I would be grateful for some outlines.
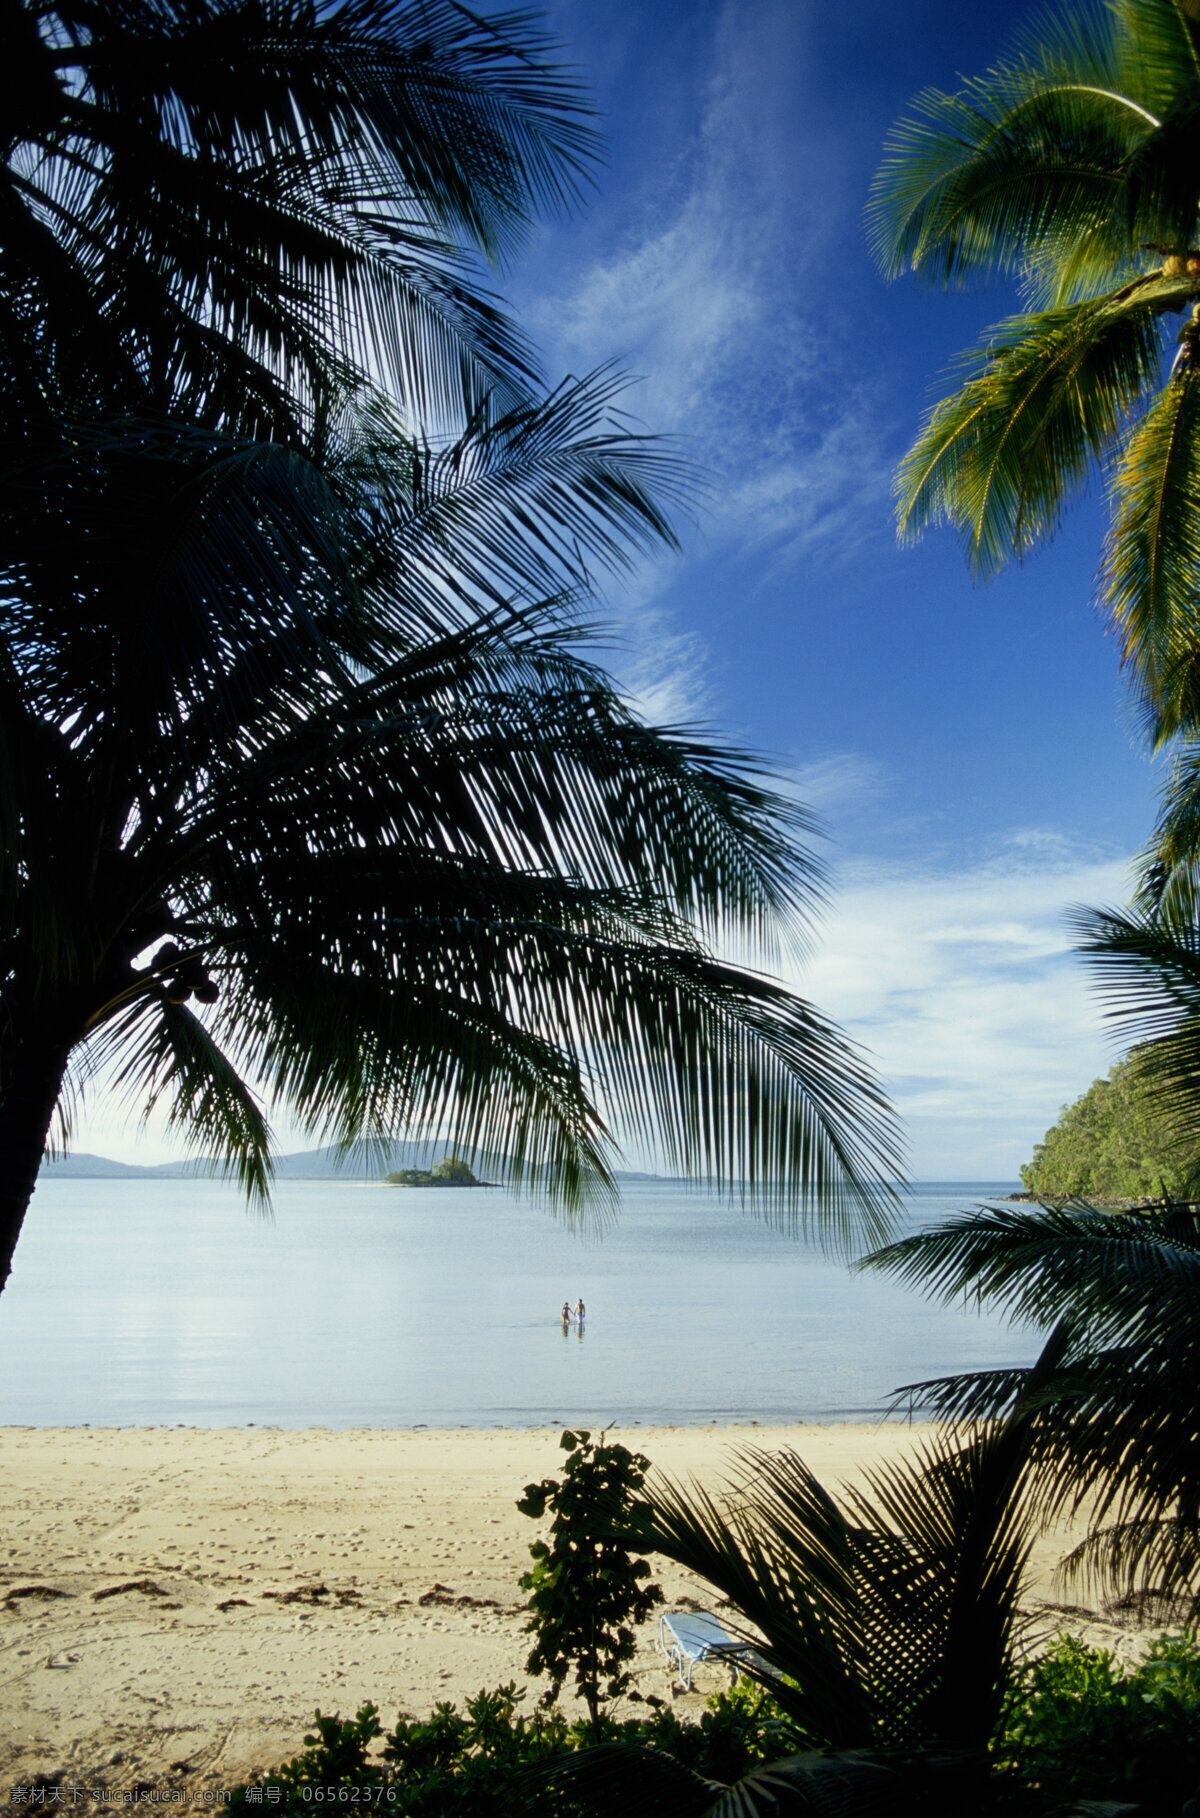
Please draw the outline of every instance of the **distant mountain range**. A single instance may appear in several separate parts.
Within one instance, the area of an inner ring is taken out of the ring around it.
[[[444,1152],[437,1146],[410,1142],[396,1142],[366,1155],[346,1160],[331,1146],[276,1157],[274,1163],[275,1179],[342,1178],[379,1181],[388,1172],[429,1167]],[[86,1153],[73,1153],[61,1158],[43,1161],[40,1173],[44,1178],[119,1178],[161,1179],[221,1176],[224,1172],[223,1164],[204,1158],[176,1161],[150,1166],[130,1164]],[[502,1178],[506,1165],[504,1157],[483,1155],[475,1158],[474,1167],[482,1180]],[[647,1173],[621,1172],[616,1177],[624,1182],[647,1181],[662,1178]]]

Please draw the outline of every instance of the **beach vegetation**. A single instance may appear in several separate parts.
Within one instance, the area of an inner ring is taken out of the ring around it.
[[[520,1708],[525,1696],[512,1682],[465,1699],[463,1709],[443,1701],[425,1718],[400,1717],[385,1735],[377,1705],[365,1704],[351,1720],[317,1713],[302,1754],[251,1785],[235,1789],[230,1802],[237,1810],[312,1811],[316,1789],[326,1789],[318,1803],[337,1798],[337,1790],[359,1788],[359,1797],[404,1818],[484,1818],[487,1814],[526,1813],[531,1818],[580,1818],[597,1810],[615,1768],[628,1793],[628,1767],[635,1762],[645,1778],[645,1751],[659,1772],[657,1787],[683,1788],[687,1808],[695,1805],[697,1787],[707,1791],[706,1810],[719,1790],[787,1752],[791,1738],[788,1723],[768,1695],[747,1685],[713,1695],[697,1718],[682,1720],[661,1700],[641,1714],[620,1719],[607,1710],[600,1715],[601,1751],[597,1753],[592,1722],[571,1722],[559,1707],[541,1704],[527,1715]]]
[[[444,1702],[423,1720],[401,1716],[386,1735],[376,1705],[364,1705],[351,1720],[318,1714],[301,1755],[230,1795],[237,1811],[311,1812],[315,1803],[339,1803],[339,1793],[406,1818],[484,1818],[517,1813],[532,1818],[611,1818],[612,1811],[670,1813],[673,1818],[774,1818],[782,1810],[875,1818],[881,1813],[993,1812],[1000,1818],[1083,1817],[1175,1818],[1200,1777],[1200,1649],[1191,1633],[1163,1633],[1151,1640],[1142,1658],[1120,1661],[1109,1651],[1064,1634],[1016,1665],[989,1751],[987,1777],[964,1790],[961,1761],[942,1749],[882,1748],[838,1752],[803,1749],[794,1725],[767,1691],[744,1683],[710,1697],[698,1717],[681,1718],[665,1703],[636,1716],[603,1715],[603,1743],[596,1747],[590,1722],[571,1723],[557,1707],[521,1712],[524,1695],[511,1683],[466,1699],[462,1709]]]
[[[548,1531],[531,1544],[532,1566],[519,1582],[528,1595],[528,1630],[535,1637],[525,1670],[551,1682],[544,1701],[553,1704],[573,1668],[573,1689],[586,1706],[596,1742],[601,1739],[603,1708],[632,1686],[628,1666],[636,1651],[635,1630],[663,1600],[660,1587],[650,1581],[650,1565],[633,1550],[650,1511],[643,1490],[649,1459],[603,1436],[594,1441],[588,1431],[564,1431],[559,1445],[567,1455],[559,1476],[528,1485],[517,1507],[533,1520],[552,1516]]]
[[[1144,1076],[1135,1057],[1126,1057],[1071,1104],[1063,1107],[1057,1122],[1034,1148],[1032,1159],[1019,1169],[1023,1188],[1039,1198],[1062,1199],[1074,1197],[1127,1199],[1187,1193],[1200,1167],[1194,1136],[1180,1135],[1164,1112],[1161,1092]]]
[[[882,1812],[957,1813],[969,1810],[1025,1818],[1076,1813],[1174,1818],[1200,1776],[1200,1647],[1189,1633],[1159,1634],[1140,1658],[1119,1661],[1110,1651],[1062,1634],[1042,1651],[1014,1662],[985,1761],[945,1747],[896,1744],[817,1750],[770,1690],[745,1680],[710,1697],[701,1713],[683,1716],[653,1696],[636,1716],[601,1712],[599,1745],[592,1720],[571,1721],[557,1705],[521,1711],[525,1695],[512,1682],[465,1699],[463,1709],[444,1701],[423,1719],[401,1715],[386,1734],[376,1705],[363,1705],[352,1720],[318,1713],[301,1755],[231,1795],[232,1807],[297,1812],[351,1798],[411,1818],[477,1818],[510,1813],[536,1818],[609,1818],[612,1811],[671,1813],[673,1818],[773,1818],[781,1809],[872,1818]]]
[[[271,1183],[270,1107],[281,1105],[307,1134],[347,1149],[410,1131],[464,1158],[502,1154],[508,1184],[531,1183],[570,1211],[613,1202],[620,1141],[659,1144],[671,1171],[734,1185],[844,1243],[887,1231],[901,1159],[894,1118],[863,1056],[766,968],[806,929],[824,889],[808,816],[774,788],[755,755],[641,720],[588,652],[586,622],[595,580],[641,551],[674,545],[673,516],[694,495],[687,469],[619,415],[620,378],[608,371],[552,387],[480,274],[514,254],[537,214],[570,203],[593,170],[597,144],[588,100],[527,14],[484,19],[456,6],[133,0],[114,8],[59,3],[15,10],[0,250],[0,410],[9,453],[0,490],[0,819],[4,965],[0,980],[0,1280],[5,1280],[45,1146],[67,1143],[78,1098],[101,1082],[229,1168],[260,1204]],[[718,958],[731,941],[762,965]]]
[[[907,1460],[869,1473],[863,1488],[843,1487],[835,1498],[795,1453],[742,1452],[736,1479],[719,1495],[699,1485],[656,1484],[651,1495],[652,1548],[710,1583],[728,1601],[731,1630],[750,1646],[744,1669],[769,1691],[811,1749],[950,1750],[965,1773],[980,1772],[1009,1689],[1024,1621],[1019,1602],[1037,1520],[1028,1498],[1032,1430],[1029,1413],[1040,1381],[1054,1372],[1062,1342],[1056,1335],[1043,1352],[1037,1378],[1021,1387],[1001,1418],[964,1439],[938,1434]]]
[[[1071,1635],[1061,1635],[1046,1650],[1019,1666],[993,1747],[998,1772],[1048,1804],[1084,1799],[1129,1801],[1143,1814],[1175,1818],[1200,1782],[1200,1648],[1194,1635],[1186,1632],[1155,1636],[1141,1658],[1119,1660],[1110,1649],[1091,1646]]]
[[[954,390],[931,410],[896,476],[901,534],[913,537],[942,522],[957,530],[975,573],[985,578],[1051,536],[1071,502],[1099,475],[1108,490],[1109,525],[1100,572],[1100,597],[1132,680],[1146,734],[1157,747],[1174,741],[1175,765],[1145,865],[1151,892],[1193,899],[1200,848],[1200,644],[1194,607],[1200,559],[1200,214],[1191,123],[1200,112],[1200,16],[1181,0],[1112,0],[1102,8],[1078,3],[1045,13],[1018,33],[989,69],[952,92],[925,89],[890,135],[869,203],[870,235],[884,271],[960,288],[998,279],[1021,287],[1022,310],[991,326],[959,362]]]
[[[607,1492],[589,1435],[564,1434],[569,1470],[526,1491],[530,1515],[578,1478],[566,1500],[585,1559],[611,1522],[703,1576],[735,1606],[751,1647],[737,1683],[681,1716],[666,1700],[623,1685],[628,1701],[584,1697],[588,1716],[572,1721],[551,1695],[524,1713],[525,1692],[511,1682],[418,1718],[402,1713],[386,1735],[376,1705],[363,1705],[351,1720],[318,1712],[301,1756],[232,1794],[232,1805],[295,1812],[352,1799],[414,1818],[552,1818],[608,1818],[615,1811],[693,1818],[776,1818],[780,1811],[874,1818],[883,1813],[994,1813],[999,1818],[1174,1818],[1200,1775],[1200,1644],[1192,1633],[1160,1634],[1139,1658],[1124,1660],[1065,1634],[1033,1654],[1020,1643],[1025,1623],[1016,1602],[1037,1516],[1029,1491],[1041,1392],[1063,1365],[1065,1334],[1057,1333],[1004,1415],[957,1446],[944,1434],[906,1463],[870,1473],[865,1488],[832,1496],[792,1454],[744,1453],[741,1477],[719,1498],[666,1483],[643,1495],[645,1460],[611,1459]],[[581,1569],[559,1549],[566,1573]]]
[[[1062,1563],[1065,1576],[1101,1586],[1111,1596],[1189,1616],[1200,1600],[1200,1471],[1197,1467],[1195,1383],[1200,1362],[1200,1222],[1194,1202],[1168,1202],[1121,1212],[1095,1210],[1084,1204],[986,1207],[916,1233],[866,1259],[864,1266],[881,1268],[943,1300],[984,1301],[1023,1326],[1057,1329],[1064,1341],[1059,1362],[1049,1375],[1020,1367],[958,1374],[904,1387],[906,1403],[940,1420],[973,1429],[1022,1396],[1027,1401],[1032,1439],[1031,1502],[1045,1517],[1087,1514],[1090,1534]]]

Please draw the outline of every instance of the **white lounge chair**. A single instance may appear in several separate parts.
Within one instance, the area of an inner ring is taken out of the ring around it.
[[[716,1616],[707,1612],[679,1612],[661,1615],[660,1622],[659,1647],[687,1690],[691,1691],[692,1671],[696,1663],[719,1658],[731,1667],[735,1683],[738,1677],[738,1662],[751,1652],[749,1644],[738,1640],[727,1631]]]

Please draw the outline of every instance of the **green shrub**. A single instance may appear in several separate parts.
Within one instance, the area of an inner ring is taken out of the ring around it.
[[[375,1705],[365,1704],[351,1721],[317,1714],[304,1754],[270,1773],[254,1786],[237,1789],[230,1803],[244,1813],[310,1814],[326,1806],[348,1813],[374,1811],[408,1818],[499,1818],[514,1807],[509,1794],[519,1770],[572,1747],[574,1735],[560,1712],[538,1710],[529,1719],[516,1710],[524,1695],[511,1683],[467,1700],[465,1715],[448,1703],[439,1704],[426,1719],[399,1719],[379,1754],[368,1756],[369,1744],[384,1735]],[[522,1812],[568,1818],[575,1808],[550,1794],[538,1794],[520,1804]]]
[[[808,1743],[766,1691],[743,1679],[729,1691],[713,1694],[697,1721],[681,1720],[669,1705],[658,1709],[648,1717],[614,1725],[615,1739],[660,1749],[704,1777],[730,1785],[757,1766],[803,1749]]]
[[[391,1766],[394,1797],[389,1809],[411,1818],[467,1818],[467,1814],[501,1814],[512,1809],[507,1796],[520,1769],[563,1752],[570,1746],[570,1728],[560,1712],[538,1709],[528,1718],[516,1709],[525,1694],[511,1682],[491,1692],[484,1690],[466,1702],[466,1716],[444,1702],[425,1720],[399,1720],[386,1741],[382,1757]],[[569,1814],[574,1808],[549,1796],[523,1801],[522,1811]]]
[[[232,1796],[231,1804],[244,1813],[311,1814],[320,1807],[392,1813],[397,1818],[493,1818],[518,1809],[529,1817],[568,1818],[581,1808],[563,1792],[545,1788],[515,1790],[524,1769],[591,1744],[597,1739],[590,1722],[569,1723],[558,1709],[537,1708],[528,1718],[517,1710],[524,1694],[509,1684],[467,1700],[465,1714],[443,1702],[424,1720],[400,1719],[377,1755],[368,1755],[369,1745],[383,1735],[376,1706],[364,1705],[352,1721],[317,1714],[304,1754]],[[775,1760],[799,1746],[785,1719],[767,1694],[745,1683],[711,1698],[698,1722],[683,1721],[666,1705],[621,1722],[602,1712],[602,1740],[658,1749],[708,1779],[731,1783],[762,1762]]]
[[[1060,1637],[1047,1653],[1024,1666],[1013,1686],[997,1745],[998,1762],[1004,1772],[1051,1800],[1103,1798],[1136,1802],[1150,1812],[1178,1812],[1181,1803],[1195,1792],[1200,1775],[1200,1648],[1194,1635],[1158,1636],[1141,1662],[1120,1664],[1109,1650],[1090,1647],[1071,1637]]]
[[[559,1446],[567,1455],[560,1477],[527,1485],[517,1509],[536,1520],[548,1512],[554,1517],[544,1537],[531,1543],[532,1568],[519,1581],[528,1594],[526,1630],[536,1637],[525,1670],[551,1680],[542,1702],[553,1704],[571,1667],[575,1667],[574,1689],[589,1710],[593,1742],[603,1739],[603,1704],[628,1690],[631,1682],[626,1666],[636,1653],[635,1629],[663,1599],[659,1586],[649,1583],[649,1563],[628,1551],[627,1538],[645,1526],[649,1508],[641,1494],[650,1460],[618,1443],[594,1442],[587,1430],[563,1432]]]
[[[369,1703],[362,1706],[354,1719],[346,1720],[316,1712],[313,1733],[305,1735],[305,1753],[270,1773],[259,1783],[234,1789],[228,1804],[242,1811],[282,1812],[313,1811],[314,1805],[326,1803],[324,1797],[314,1801],[313,1794],[352,1788],[360,1794],[363,1807],[368,1803],[368,1791],[380,1793],[382,1803],[386,1803],[386,1777],[380,1761],[367,1758],[368,1745],[383,1733],[377,1707]]]

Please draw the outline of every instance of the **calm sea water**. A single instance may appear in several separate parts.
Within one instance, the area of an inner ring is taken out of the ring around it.
[[[1036,1338],[972,1311],[940,1308],[883,1278],[857,1274],[729,1204],[667,1183],[629,1186],[618,1224],[601,1235],[580,1236],[538,1207],[493,1191],[390,1189],[340,1181],[281,1181],[271,1221],[249,1214],[235,1188],[208,1181],[45,1180],[39,1185],[0,1308],[0,1424],[371,1426],[834,1420],[875,1416],[896,1387],[932,1374],[1031,1359]],[[1004,1183],[936,1183],[913,1193],[906,1222],[922,1225],[1011,1189]],[[583,1296],[587,1325],[563,1335],[557,1310]]]

